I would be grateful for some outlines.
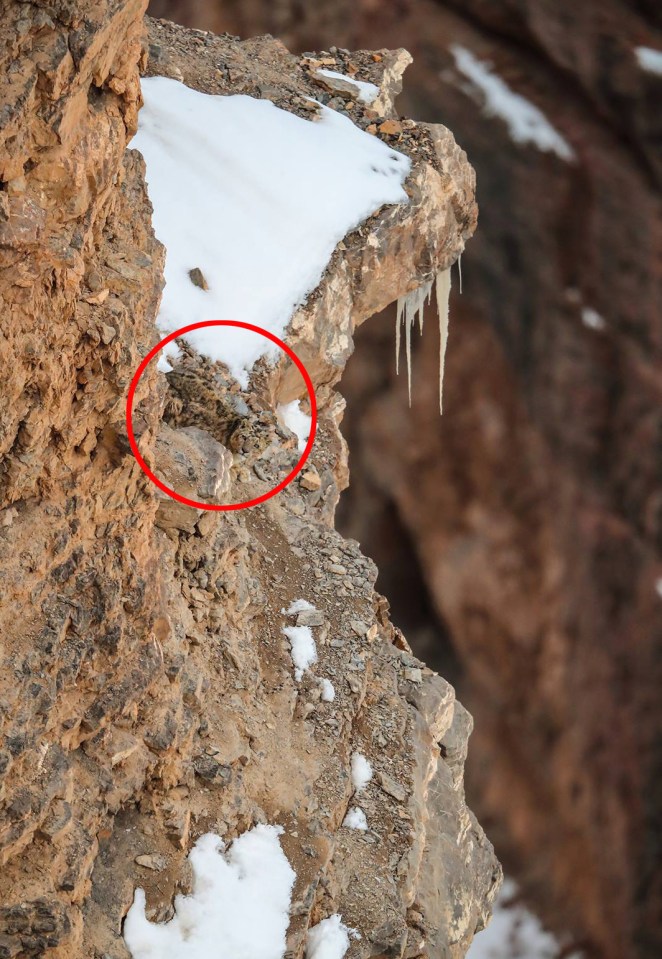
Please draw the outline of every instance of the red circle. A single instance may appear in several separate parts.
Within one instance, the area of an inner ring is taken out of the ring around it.
[[[172,498],[193,508],[220,511],[239,510],[257,505],[276,495],[289,485],[302,469],[311,452],[317,430],[317,406],[313,383],[304,365],[289,346],[273,334],[259,327],[245,322],[229,320],[209,320],[188,325],[171,333],[156,345],[141,362],[130,384],[127,397],[126,412],[127,431],[130,445],[139,465],[151,481],[160,489]],[[149,363],[169,343],[179,337],[198,329],[216,326],[230,326],[245,329],[264,336],[283,350],[296,365],[302,376],[307,389],[311,408],[311,430],[304,450],[294,469],[273,489],[256,498],[235,504],[210,504],[196,501],[180,495],[160,481],[147,465],[138,449],[133,430],[132,413],[133,401],[139,380]]]

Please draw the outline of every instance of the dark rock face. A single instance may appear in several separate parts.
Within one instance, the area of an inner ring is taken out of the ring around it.
[[[662,48],[660,7],[654,3],[527,0],[329,4],[255,3],[209,3],[195,25],[252,33],[271,30],[295,48],[330,45],[406,46],[415,57],[399,107],[410,116],[442,120],[453,129],[477,171],[480,227],[464,258],[464,294],[453,298],[443,421],[437,417],[435,340],[428,334],[417,346],[413,410],[407,411],[406,383],[394,377],[392,317],[362,329],[342,387],[350,405],[344,428],[351,448],[352,486],[343,507],[344,530],[357,537],[390,576],[385,591],[401,577],[393,538],[408,537],[436,613],[449,632],[468,686],[464,694],[477,719],[470,762],[474,802],[505,856],[553,925],[572,928],[592,954],[617,959],[659,955],[662,938],[660,871],[662,735],[659,703],[662,633],[662,481],[662,373],[660,163],[662,78],[638,65],[636,47]],[[451,45],[463,46],[540,111],[574,151],[570,161],[514,141],[503,118],[486,116],[482,95],[458,72]],[[175,17],[192,17],[191,4],[160,2],[157,8]]]

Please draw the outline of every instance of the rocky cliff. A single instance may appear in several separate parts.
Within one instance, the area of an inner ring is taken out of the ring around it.
[[[343,384],[353,480],[343,512],[343,525],[379,563],[383,584],[401,618],[438,661],[454,665],[477,724],[468,768],[473,800],[505,860],[553,927],[573,930],[590,954],[613,959],[662,955],[660,836],[662,577],[660,420],[662,382],[660,149],[662,21],[659,4],[641,0],[500,0],[405,0],[320,3],[152,0],[152,5],[192,22],[248,32],[270,30],[297,49],[358,44],[404,44],[415,56],[398,109],[449,124],[477,170],[480,227],[464,258],[464,293],[455,278],[446,390],[447,417],[437,420],[434,343],[414,358],[416,382],[412,415],[406,413],[406,385],[392,373],[391,317],[364,326]],[[571,149],[563,157],[524,141],[514,118],[531,117],[533,106]]]
[[[141,102],[139,71],[179,78],[198,90],[266,97],[287,110],[310,114],[310,95],[329,103],[335,92],[319,86],[309,66],[271,38],[244,43],[154,22],[143,26],[143,1],[4,3],[1,32],[0,235],[1,366],[0,453],[0,956],[127,957],[121,926],[137,886],[145,888],[150,918],[171,916],[173,894],[191,884],[185,857],[197,835],[213,830],[229,841],[262,821],[283,826],[283,848],[296,873],[287,955],[303,956],[307,928],[335,911],[362,935],[351,946],[351,956],[462,957],[475,930],[485,924],[500,876],[491,847],[464,801],[462,773],[471,721],[447,683],[415,658],[374,589],[376,567],[333,529],[334,509],[347,476],[347,450],[338,429],[344,404],[334,389],[350,353],[355,326],[456,259],[475,226],[473,173],[447,129],[410,123],[398,146],[412,158],[408,205],[384,208],[340,244],[318,289],[293,318],[287,339],[311,371],[319,403],[319,432],[305,475],[278,497],[254,509],[225,513],[180,508],[158,494],[131,454],[125,424],[126,391],[139,361],[157,341],[155,318],[163,283],[164,250],[154,236],[141,156],[129,148]],[[152,364],[140,384],[135,410],[141,454],[171,482],[186,461],[186,483],[200,497],[221,479],[236,501],[266,491],[297,461],[296,440],[268,411],[304,393],[284,364],[261,364],[244,394],[188,350],[167,379]],[[405,56],[385,51],[355,55],[383,92],[371,114],[344,89],[335,104],[364,128],[389,119]],[[342,827],[354,790],[349,766],[354,753],[366,756],[375,772],[361,799],[369,830]],[[283,627],[314,628],[319,664],[297,681]],[[230,394],[243,419],[230,438],[219,411]],[[192,383],[213,391],[210,403],[183,416]],[[321,694],[320,675],[332,682],[335,698]],[[315,608],[287,613],[300,597]]]

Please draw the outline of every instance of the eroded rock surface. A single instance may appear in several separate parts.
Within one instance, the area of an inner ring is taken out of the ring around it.
[[[123,417],[127,386],[140,360],[157,340],[154,321],[162,282],[163,251],[151,232],[142,158],[125,147],[136,127],[139,64],[212,92],[249,92],[298,111],[315,85],[307,65],[270,39],[243,44],[152,23],[142,42],[142,3],[4,4],[1,160],[6,217],[0,238],[0,307],[3,398],[0,426],[0,628],[3,638],[0,680],[0,955],[126,959],[120,928],[137,884],[145,887],[151,917],[169,916],[173,893],[190,881],[183,861],[195,837],[211,829],[230,840],[259,821],[281,823],[284,849],[297,872],[288,953],[300,958],[308,926],[336,910],[363,935],[351,946],[351,956],[460,956],[487,917],[500,877],[491,847],[463,801],[462,760],[468,729],[451,687],[414,657],[374,590],[375,566],[333,530],[333,512],[347,473],[347,452],[337,428],[344,404],[332,389],[350,352],[355,325],[456,258],[475,223],[472,171],[447,130],[410,124],[400,146],[413,157],[409,206],[384,209],[344,241],[315,294],[293,320],[288,337],[313,374],[320,406],[319,434],[306,474],[279,497],[253,510],[227,514],[191,511],[187,523],[172,517],[130,453]],[[296,442],[264,411],[303,393],[288,368],[260,366],[245,398],[219,377],[220,400],[205,421],[182,422],[186,385],[202,371],[183,360],[168,379],[150,367],[135,396],[135,431],[142,456],[191,490],[245,499],[270,489],[297,459]],[[318,662],[297,681],[283,627],[294,622],[284,611],[300,597],[314,604]],[[370,828],[364,833],[341,826],[352,796],[349,760],[356,751],[370,759],[376,774],[360,799]],[[392,94],[398,54],[371,60],[376,84],[384,60],[385,102]],[[349,100],[351,114],[363,127],[385,119]],[[321,697],[321,677],[333,682],[334,701]],[[183,452],[194,473],[178,473]],[[241,422],[228,424],[228,402]]]

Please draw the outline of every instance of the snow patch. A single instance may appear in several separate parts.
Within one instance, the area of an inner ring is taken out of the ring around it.
[[[352,807],[347,813],[344,819],[343,824],[344,827],[361,831],[366,831],[368,827],[365,812],[359,807]]]
[[[360,935],[355,930],[343,925],[340,915],[334,914],[310,929],[307,934],[306,949],[306,959],[343,959],[350,945],[350,936],[355,939],[361,939]]]
[[[466,91],[481,105],[485,115],[502,119],[507,126],[512,140],[518,144],[532,144],[541,151],[554,153],[566,162],[572,162],[576,156],[570,145],[551,124],[542,112],[535,105],[509,88],[503,80],[492,72],[492,63],[480,61],[471,51],[460,45],[454,43],[450,48],[458,71],[470,81],[471,87]]]
[[[662,51],[656,49],[643,46],[637,46],[634,51],[640,68],[645,71],[658,76],[662,76]]]
[[[553,935],[545,931],[537,917],[520,904],[512,901],[519,891],[513,880],[505,879],[495,904],[492,918],[487,927],[476,935],[466,955],[466,959],[560,959],[562,954],[568,959],[583,959],[579,953],[574,953],[570,956],[563,952],[562,945]]]
[[[315,642],[310,628],[306,626],[288,626],[283,628],[283,632],[290,642],[291,648],[291,656],[295,669],[295,678],[297,682],[301,681],[304,671],[317,661],[317,651]]]
[[[281,610],[288,615],[294,615],[300,612],[312,610],[316,609],[311,603],[304,599],[299,599],[292,602],[288,610]]]
[[[603,317],[595,310],[589,307],[584,307],[581,311],[581,316],[582,322],[586,327],[600,332],[606,328],[606,323]]]
[[[266,825],[259,825],[235,840],[227,853],[223,841],[216,834],[207,834],[198,839],[189,856],[193,872],[193,890],[190,896],[177,895],[174,902],[175,915],[166,923],[151,923],[145,916],[145,892],[141,889],[136,890],[133,903],[124,922],[124,939],[133,959],[269,959],[282,959],[285,952],[292,889],[296,876],[281,848],[279,838],[282,828]]]
[[[357,87],[359,91],[358,96],[359,101],[368,104],[372,103],[376,99],[380,92],[379,87],[371,83],[357,80],[353,77],[348,76],[334,71],[319,68],[316,72],[321,75],[331,78],[340,79],[345,81]]]
[[[409,159],[358,128],[349,118],[321,105],[318,120],[303,119],[264,101],[242,95],[226,96],[202,94],[171,78],[153,77],[141,80],[144,107],[140,110],[138,132],[130,146],[143,152],[156,236],[166,246],[165,287],[157,320],[158,329],[165,334],[188,324],[212,318],[243,320],[281,336],[293,314],[319,282],[337,243],[385,204],[409,202],[403,184],[411,167]],[[223,361],[244,388],[250,371],[258,357],[276,355],[263,338],[244,330],[211,328],[187,334],[187,342],[211,359]],[[205,283],[194,282],[190,273],[199,270]]]
[[[371,765],[367,758],[357,752],[352,755],[351,762],[351,778],[354,789],[358,793],[362,791],[372,778],[373,773]]]
[[[321,700],[325,702],[333,702],[335,699],[335,689],[331,681],[325,678],[321,679]]]
[[[300,400],[295,400],[287,404],[282,404],[277,407],[277,414],[285,426],[298,437],[298,452],[302,454],[305,449],[310,433],[312,422],[312,418],[300,410]]]

